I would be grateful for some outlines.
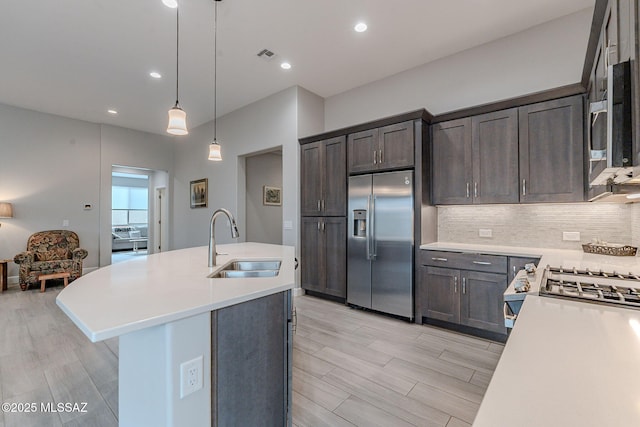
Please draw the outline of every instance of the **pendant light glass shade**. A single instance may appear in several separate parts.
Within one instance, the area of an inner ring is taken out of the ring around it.
[[[180,136],[188,134],[188,130],[186,124],[186,113],[183,111],[177,103],[173,108],[168,111],[169,121],[167,131],[169,134],[176,135]]]
[[[213,127],[214,135],[213,142],[209,146],[209,151],[208,160],[213,161],[222,161],[221,147],[217,140],[217,98],[216,94],[217,84],[217,13],[218,2],[222,0],[215,0],[214,15],[214,97],[213,120]]]
[[[188,133],[186,122],[186,113],[179,105],[179,30],[179,8],[176,8],[176,102],[173,108],[168,111],[169,121],[167,129],[168,134],[179,136],[187,135]]]
[[[208,160],[215,161],[222,161],[221,148],[216,139],[209,146],[209,151]]]

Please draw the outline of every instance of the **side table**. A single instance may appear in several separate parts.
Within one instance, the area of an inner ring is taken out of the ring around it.
[[[8,267],[8,263],[14,261],[10,259],[0,259],[0,292],[4,292],[7,288],[7,284],[8,278],[7,279]]]

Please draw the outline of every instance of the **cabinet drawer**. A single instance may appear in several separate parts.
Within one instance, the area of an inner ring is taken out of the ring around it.
[[[455,252],[443,251],[421,250],[421,264],[424,265],[485,272],[490,272],[506,274],[507,270],[508,261],[506,256]]]

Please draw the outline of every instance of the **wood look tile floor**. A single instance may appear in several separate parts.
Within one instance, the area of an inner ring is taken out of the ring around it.
[[[469,426],[472,422],[503,348],[501,344],[427,326],[417,325],[351,308],[309,296],[296,297],[297,329],[294,338],[293,371],[293,422],[296,427],[319,426],[439,426],[454,427]],[[32,402],[37,404],[37,412],[0,412],[0,427],[57,426],[105,427],[118,425],[118,339],[92,344],[54,303],[61,287],[51,287],[43,294],[34,289],[22,292],[13,287],[0,295],[0,402],[18,405]],[[40,403],[87,403],[86,412],[41,412]]]

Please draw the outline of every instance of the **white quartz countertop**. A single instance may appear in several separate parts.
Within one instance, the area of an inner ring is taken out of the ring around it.
[[[610,426],[640,426],[640,310],[612,307],[603,305],[535,296],[526,297],[514,329],[509,338],[474,422],[474,427],[517,426],[521,427]]]
[[[216,267],[207,267],[207,247],[198,247],[159,253],[111,265],[89,273],[74,281],[58,295],[56,303],[90,339],[95,342],[247,301],[294,288],[295,252],[293,247],[255,243],[218,245],[218,252],[229,255],[218,255]],[[278,276],[269,278],[215,279],[206,277],[237,259],[272,260],[276,259],[282,261]]]
[[[640,257],[599,255],[586,253],[581,250],[569,250],[529,247],[467,244],[451,242],[438,242],[420,245],[420,248],[426,250],[453,251],[512,256],[541,257],[536,274],[528,276],[531,286],[529,292],[519,294],[514,291],[512,282],[505,292],[505,300],[519,300],[524,299],[526,295],[538,295],[543,271],[547,265],[569,269],[575,268],[581,270],[589,269],[595,271],[615,272],[627,274],[631,273],[640,275]]]

